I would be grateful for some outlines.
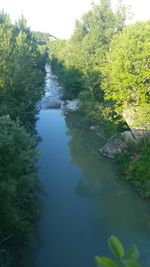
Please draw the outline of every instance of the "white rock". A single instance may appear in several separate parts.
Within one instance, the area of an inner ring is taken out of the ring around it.
[[[78,110],[80,106],[80,100],[79,99],[75,99],[71,101],[67,100],[65,106],[65,111],[73,112]]]
[[[115,155],[122,152],[123,151],[127,148],[126,144],[119,138],[112,136],[114,137],[111,137],[105,145],[100,149],[99,150],[102,154],[102,155],[107,157],[110,158],[115,158]]]
[[[123,112],[123,116],[131,131],[136,140],[139,141],[143,138],[144,138],[150,134],[150,120],[146,120],[144,119],[149,118],[150,111],[150,107],[148,104],[146,110],[142,110],[140,107],[136,106],[129,106],[125,108],[124,108]],[[143,115],[144,113],[144,117]]]
[[[53,79],[58,79],[58,77],[56,75],[52,74],[51,74],[50,78]]]

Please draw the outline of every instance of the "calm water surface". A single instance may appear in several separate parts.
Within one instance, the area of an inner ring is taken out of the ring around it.
[[[69,114],[65,117],[60,110],[47,110],[41,109],[40,116],[37,126],[38,132],[43,140],[39,146],[41,157],[39,163],[39,171],[43,188],[40,198],[41,202],[41,215],[38,224],[38,238],[36,246],[32,250],[32,255],[31,266],[42,267],[95,267],[94,256],[99,255],[111,256],[107,247],[107,238],[112,234],[117,235],[124,243],[127,249],[131,244],[136,243],[141,252],[141,261],[144,267],[150,267],[150,230],[147,225],[150,220],[150,211],[149,202],[141,199],[138,196],[129,185],[119,179],[116,167],[113,161],[103,157],[99,154],[98,149],[103,145],[103,141],[90,130],[89,126],[82,122],[81,117],[77,114]],[[47,95],[57,89],[57,80],[51,78],[48,71],[46,83],[46,89]]]

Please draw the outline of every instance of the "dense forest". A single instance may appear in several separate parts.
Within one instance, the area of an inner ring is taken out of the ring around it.
[[[38,107],[37,103],[42,97],[45,72],[46,48],[44,44],[39,44],[38,40],[27,26],[25,18],[22,16],[13,26],[8,15],[2,10],[0,16],[0,106],[0,203],[0,266],[10,266],[11,263],[17,265],[15,262],[16,253],[20,245],[22,246],[30,239],[33,234],[33,223],[38,214],[38,209],[37,190],[39,183],[35,165],[38,157],[36,149],[37,138],[35,131],[35,124],[38,112]],[[21,266],[21,260],[18,265]]]
[[[110,0],[101,0],[99,4],[93,4],[92,9],[79,20],[76,21],[74,33],[69,40],[52,40],[49,44],[49,55],[51,62],[53,71],[58,75],[60,82],[64,89],[64,99],[70,99],[79,98],[81,102],[80,111],[85,119],[100,128],[104,128],[107,136],[111,136],[130,132],[131,136],[126,143],[126,150],[116,157],[119,164],[120,170],[124,178],[132,183],[143,197],[150,197],[150,141],[148,135],[150,128],[150,31],[150,21],[143,21],[128,25],[125,24],[128,17],[128,8],[122,5],[121,2],[116,11],[112,9]],[[140,133],[141,137],[137,138]]]

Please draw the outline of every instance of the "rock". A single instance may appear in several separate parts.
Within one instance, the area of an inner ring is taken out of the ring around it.
[[[102,154],[102,155],[112,159],[115,158],[116,154],[120,153],[126,149],[127,147],[126,145],[121,139],[114,136],[112,137],[111,137],[105,145],[100,149],[99,150]]]
[[[71,101],[67,100],[64,104],[64,107],[65,111],[72,112],[77,111],[79,109],[80,105],[80,100],[79,99],[75,99]]]
[[[58,77],[56,75],[52,74],[51,74],[50,78],[53,79],[58,79]]]
[[[148,130],[143,130],[132,128],[131,130],[136,140],[139,141],[144,138],[146,138],[149,134],[150,136],[150,131]]]
[[[136,140],[139,141],[143,138],[147,137],[150,133],[150,118],[149,120],[150,114],[150,108],[149,104],[146,104],[145,107],[141,108],[140,106],[129,106],[123,109],[123,116],[131,131]]]
[[[133,135],[131,131],[125,131],[121,133],[121,135],[123,138],[125,142],[126,143],[131,142],[129,141],[136,143],[137,141]]]

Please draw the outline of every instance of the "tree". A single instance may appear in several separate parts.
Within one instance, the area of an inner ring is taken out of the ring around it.
[[[0,200],[2,204],[0,207],[0,239],[12,235],[14,239],[17,237],[19,241],[25,239],[30,236],[32,226],[37,210],[36,206],[37,206],[36,192],[37,184],[37,176],[35,172],[34,166],[37,156],[35,150],[34,151],[35,144],[34,140],[19,123],[11,120],[9,116],[2,116],[0,119],[0,184]]]
[[[83,15],[81,19],[76,21],[75,30],[71,38],[63,44],[61,41],[51,42],[50,47],[50,53],[51,59],[55,57],[55,65],[61,63],[61,69],[64,64],[64,69],[65,73],[66,73],[73,69],[78,71],[81,75],[80,78],[80,82],[82,78],[82,83],[79,83],[79,80],[76,75],[77,83],[76,87],[80,86],[78,93],[86,89],[89,93],[94,95],[97,99],[98,92],[96,91],[100,91],[101,77],[101,69],[106,59],[106,52],[108,51],[110,42],[112,38],[117,32],[121,31],[124,25],[125,19],[125,10],[120,6],[116,13],[112,11],[110,0],[101,0],[99,4],[93,5],[91,10]],[[64,87],[66,91],[70,89],[65,87],[65,82]],[[73,83],[75,85],[75,78]],[[67,78],[70,76],[68,74]],[[75,92],[75,97],[77,94]]]
[[[8,114],[14,119],[18,118],[28,128],[32,128],[35,121],[35,116],[37,112],[37,107],[36,103],[41,97],[43,91],[44,71],[45,57],[43,61],[43,56],[41,52],[39,46],[36,41],[29,29],[22,22],[20,30],[18,25],[13,26],[11,25],[7,25],[6,23],[0,24],[0,35],[1,39],[0,50],[0,96],[1,108],[0,113],[1,115]]]
[[[115,36],[112,41],[110,46],[110,50],[107,56],[107,61],[102,71],[103,75],[103,79],[102,88],[105,93],[105,98],[114,102],[116,111],[117,110],[120,114],[124,108],[129,105],[136,106],[140,106],[144,105],[150,101],[149,83],[150,81],[150,56],[149,52],[150,46],[150,21],[146,22],[139,22],[135,24],[129,26],[124,29],[123,32]]]
[[[23,243],[30,239],[33,234],[33,224],[38,212],[37,190],[38,184],[38,176],[35,167],[37,157],[35,137],[33,133],[38,110],[37,103],[41,98],[43,90],[45,68],[45,51],[40,45],[35,37],[27,26],[23,17],[19,20],[18,24],[12,25],[7,14],[1,11],[0,16],[0,102],[0,200],[2,205],[0,207],[0,251],[1,264],[4,266],[11,266],[9,254],[14,244]],[[1,256],[1,252],[5,254]],[[9,261],[8,264],[7,257]]]
[[[6,13],[5,12],[3,9],[0,11],[0,24],[5,24],[10,25],[11,23],[9,15]]]

